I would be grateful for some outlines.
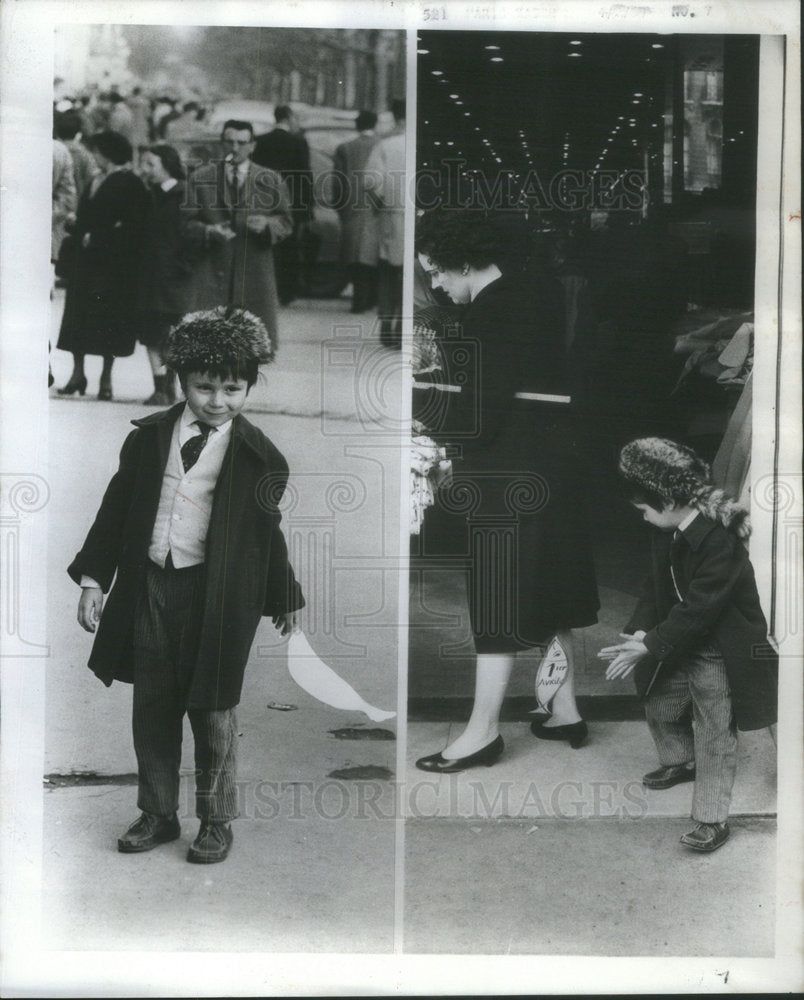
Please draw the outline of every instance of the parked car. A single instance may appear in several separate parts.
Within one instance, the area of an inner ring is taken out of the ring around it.
[[[334,152],[338,145],[355,137],[354,121],[358,112],[290,102],[310,149],[314,201],[311,222],[301,241],[302,262],[301,291],[303,296],[317,298],[336,298],[342,293],[348,282],[346,271],[340,260],[341,224],[337,211],[328,204],[328,186],[325,179],[332,172]],[[175,145],[189,170],[222,155],[220,137],[224,123],[230,119],[249,121],[257,137],[274,128],[274,105],[267,102],[248,100],[227,100],[219,102],[199,125],[198,136],[176,141]],[[389,132],[394,125],[391,113],[382,113],[378,125],[378,132]]]

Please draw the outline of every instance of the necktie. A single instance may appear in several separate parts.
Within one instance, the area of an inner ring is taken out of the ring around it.
[[[211,426],[199,421],[195,423],[198,426],[200,433],[188,439],[181,448],[181,456],[185,473],[187,473],[196,463],[207,441],[209,434],[212,430]]]
[[[238,204],[240,195],[240,180],[237,168],[230,164],[227,171],[229,203],[230,207],[234,207]]]

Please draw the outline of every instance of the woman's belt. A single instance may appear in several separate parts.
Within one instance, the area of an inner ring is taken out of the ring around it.
[[[513,395],[515,399],[539,402],[555,403],[560,404],[571,404],[571,396],[567,395],[548,394],[544,393],[518,392]]]
[[[520,400],[568,405],[572,402],[572,397],[568,395],[528,392],[515,392],[514,398]],[[413,387],[434,389],[446,392],[458,393],[462,392],[462,387],[457,385],[429,381],[425,381],[418,376],[414,376]]]

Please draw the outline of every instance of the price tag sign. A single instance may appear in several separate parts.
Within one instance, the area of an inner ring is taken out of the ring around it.
[[[566,654],[563,648],[555,637],[550,643],[543,659],[537,671],[535,682],[535,694],[540,709],[547,711],[549,704],[566,677],[568,662]]]

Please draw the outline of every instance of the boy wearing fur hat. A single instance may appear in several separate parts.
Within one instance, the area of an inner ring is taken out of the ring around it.
[[[118,470],[110,482],[85,543],[67,571],[82,588],[77,617],[83,628],[96,634],[88,665],[107,686],[116,680],[133,683],[133,735],[138,764],[138,818],[117,842],[121,853],[142,852],[178,838],[179,775],[183,715],[188,714],[195,740],[196,810],[201,826],[186,858],[195,864],[224,861],[232,844],[231,820],[237,815],[235,774],[236,716],[245,667],[260,617],[269,615],[283,636],[296,628],[296,612],[305,603],[289,562],[277,505],[285,489],[289,468],[280,451],[240,413],[262,363],[271,359],[271,345],[262,321],[242,310],[223,308],[186,315],[169,336],[164,360],[178,376],[187,401],[138,420],[122,446]]]
[[[656,530],[653,537],[650,573],[639,602],[619,644],[600,650],[599,657],[611,661],[606,672],[607,680],[626,676],[633,670],[638,693],[645,699],[646,717],[662,765],[642,778],[646,787],[663,790],[681,782],[694,781],[692,815],[697,827],[680,838],[684,846],[708,853],[720,847],[730,836],[727,819],[736,764],[737,730],[761,729],[776,722],[777,656],[767,640],[767,625],[760,604],[752,567],[743,541],[751,533],[747,512],[711,484],[709,467],[689,448],[664,439],[644,437],[623,447],[618,467],[630,502]]]

